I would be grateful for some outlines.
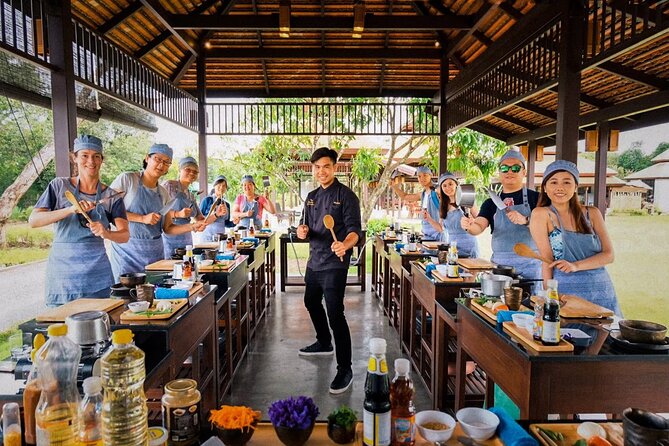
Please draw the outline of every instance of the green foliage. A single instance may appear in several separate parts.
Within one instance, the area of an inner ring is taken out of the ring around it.
[[[352,161],[352,173],[359,181],[369,182],[374,180],[377,178],[381,168],[381,164],[382,160],[380,150],[376,148],[368,148],[362,147],[356,154]]]
[[[0,267],[13,266],[47,259],[51,248],[28,247],[26,248],[4,248],[0,250]]]
[[[327,418],[329,422],[337,425],[342,427],[346,429],[351,428],[357,421],[357,415],[355,411],[346,405],[342,405],[334,410],[329,414]]]
[[[366,228],[368,237],[372,237],[381,232],[386,228],[392,224],[392,220],[389,218],[383,218],[379,219],[368,219]]]
[[[42,228],[34,229],[30,228],[27,224],[23,224],[19,225],[12,225],[7,227],[7,247],[22,247],[26,248],[33,247],[48,248],[51,244],[53,240],[53,233],[51,230]]]
[[[29,217],[33,209],[33,205],[25,208],[16,207],[12,209],[12,213],[10,216],[10,221],[21,222],[27,222]]]
[[[649,156],[651,160],[655,157],[659,155],[669,149],[669,142],[661,142],[656,148]]]
[[[652,163],[649,156],[645,155],[639,148],[634,148],[621,153],[618,159],[618,167],[622,168],[624,172],[628,173],[640,171],[650,166]]]

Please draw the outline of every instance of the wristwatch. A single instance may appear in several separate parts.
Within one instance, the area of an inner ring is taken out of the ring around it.
[[[528,216],[526,216],[526,223],[524,223],[524,226],[529,226],[530,221],[530,217]]]

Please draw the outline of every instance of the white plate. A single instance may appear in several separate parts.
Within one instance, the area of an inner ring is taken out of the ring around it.
[[[175,284],[172,288],[175,289],[183,289],[188,290],[192,287],[194,282],[190,281],[182,281],[180,282]]]

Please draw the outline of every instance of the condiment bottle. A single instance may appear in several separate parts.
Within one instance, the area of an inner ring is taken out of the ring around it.
[[[102,410],[103,398],[101,393],[102,389],[101,379],[96,376],[86,378],[83,382],[84,397],[80,405],[79,415],[80,425],[79,434],[80,446],[103,446],[102,433]]]
[[[35,417],[35,411],[41,394],[41,390],[39,380],[35,359],[37,351],[44,345],[45,339],[43,334],[37,333],[33,340],[33,349],[31,353],[32,366],[27,379],[26,386],[23,393],[24,421],[25,437],[25,443],[31,445],[36,444]]]
[[[557,290],[558,282],[554,279],[547,280],[548,291],[543,313],[543,325],[541,338],[541,342],[545,345],[558,345],[560,341],[560,311],[559,296]]]
[[[197,389],[197,382],[191,379],[178,379],[169,382],[165,385],[164,392],[162,399],[162,411],[163,425],[168,429],[168,436],[171,445],[178,446],[186,446],[198,443],[200,428],[200,405],[201,397],[200,393]]]
[[[391,384],[390,391],[391,413],[391,433],[393,446],[402,446],[404,445],[413,446],[415,442],[415,417],[416,411],[413,400],[415,393],[414,385],[409,375],[410,367],[409,359],[399,358],[394,362],[396,374]]]
[[[249,228],[249,235],[253,236],[254,234],[255,236],[255,225],[253,224],[251,224]]]
[[[18,404],[14,402],[4,404],[2,409],[3,427],[3,440],[5,446],[22,446],[21,431],[21,425],[20,412]]]
[[[459,272],[457,244],[455,240],[451,242],[447,258],[447,276],[450,278],[459,278],[460,276]]]
[[[184,256],[183,257],[183,264],[182,279],[186,281],[188,281],[192,280],[193,276],[193,267],[188,256],[186,255]]]
[[[268,218],[265,218],[264,223],[264,228],[268,228],[270,227],[270,223]]]
[[[537,341],[541,341],[543,322],[543,315],[545,299],[545,291],[541,290],[543,291],[539,291],[534,301],[534,315],[532,327],[532,331],[533,339]]]
[[[389,378],[387,374],[388,370],[385,356],[386,348],[386,341],[381,338],[371,338],[370,343],[370,355],[365,385],[365,398],[363,404],[363,445],[368,446],[389,446],[391,439],[391,414]]]

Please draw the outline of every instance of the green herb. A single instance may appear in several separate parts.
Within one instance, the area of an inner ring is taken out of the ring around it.
[[[552,431],[552,430],[539,427],[539,430],[543,432],[545,434],[552,440],[557,441],[561,441],[565,438],[563,434],[559,432]]]
[[[344,404],[330,413],[327,418],[329,422],[337,425],[347,429],[354,425],[357,420],[357,414],[349,407]]]
[[[575,446],[587,446],[587,441],[584,439],[579,439],[572,445]]]

